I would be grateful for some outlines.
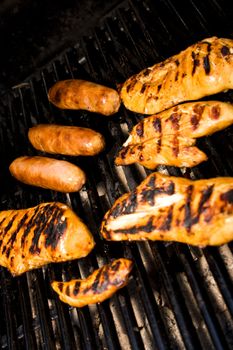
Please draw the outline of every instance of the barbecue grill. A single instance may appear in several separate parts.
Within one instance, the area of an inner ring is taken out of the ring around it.
[[[50,104],[47,97],[48,90],[58,79],[79,78],[94,81],[114,88],[128,77],[144,68],[180,51],[196,41],[212,35],[232,37],[233,32],[228,4],[225,0],[186,1],[185,5],[171,0],[144,1],[123,1],[100,21],[99,25],[88,32],[74,46],[67,49],[41,68],[3,94],[0,101],[0,153],[1,165],[0,210],[31,207],[45,201],[58,201],[68,204],[87,223],[95,238],[96,246],[88,257],[70,262],[54,264],[27,273],[13,279],[5,268],[0,268],[0,345],[2,349],[125,349],[190,349],[233,349],[233,269],[233,244],[218,247],[196,248],[177,243],[149,242],[104,242],[99,235],[100,223],[105,213],[120,195],[135,188],[149,172],[140,166],[114,167],[114,156],[132,128],[144,116],[128,111],[122,106],[116,115],[108,117],[82,111],[67,111],[59,110]],[[8,168],[12,160],[21,155],[41,155],[29,143],[27,136],[28,128],[39,123],[53,123],[89,127],[102,133],[106,139],[106,151],[95,157],[55,157],[68,160],[80,166],[87,173],[87,184],[78,194],[65,194],[35,188],[21,184],[10,176]],[[129,284],[103,303],[78,309],[60,302],[50,286],[52,280],[66,280],[88,276],[93,270],[118,257],[131,258],[135,263]],[[201,139],[198,143],[208,156],[208,161],[190,170],[182,170],[172,167],[161,167],[157,169],[167,174],[195,179],[219,176],[233,176],[232,148],[233,128],[230,127],[212,136]],[[230,91],[210,98],[233,102],[233,95]]]

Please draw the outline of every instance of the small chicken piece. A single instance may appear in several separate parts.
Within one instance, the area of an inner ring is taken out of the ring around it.
[[[229,89],[233,89],[233,40],[224,38],[211,37],[198,42],[178,54],[171,57],[160,63],[154,65],[129,78],[122,86],[120,92],[120,96],[126,108],[132,111],[144,114],[155,114],[180,103],[186,101],[195,100]]]
[[[118,241],[125,240],[148,240],[171,241],[181,242],[202,247],[209,245],[213,246],[227,243],[233,240],[233,178],[227,177],[222,177],[195,181],[177,177],[172,177],[156,173],[152,173],[133,191],[124,195],[117,200],[113,206],[106,214],[102,222],[101,229],[101,233],[104,238],[108,240]]]
[[[88,278],[82,280],[80,279],[73,280],[66,282],[59,282],[55,281],[51,284],[53,289],[58,293],[60,300],[72,306],[77,307],[81,307],[85,306],[89,304],[99,303],[109,298],[119,289],[125,286],[128,282],[128,278],[133,266],[133,261],[126,259],[122,258],[114,261],[104,266],[99,269],[94,271]]]
[[[115,159],[116,165],[128,165],[136,162],[150,169],[155,169],[157,165],[167,165],[181,167],[192,167],[197,165],[203,161],[207,160],[207,155],[195,146],[196,139],[206,135],[210,135],[225,128],[233,123],[233,105],[227,103],[216,101],[200,101],[181,104],[158,114],[145,118],[135,126]]]
[[[14,276],[19,275],[29,270],[40,267],[52,262],[60,262],[85,257],[93,248],[95,243],[91,234],[87,227],[81,220],[67,205],[57,202],[41,203],[33,208],[14,210],[0,211],[0,265],[6,267]]]

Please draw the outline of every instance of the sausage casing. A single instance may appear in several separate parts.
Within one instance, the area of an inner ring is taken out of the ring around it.
[[[61,160],[52,159],[52,158],[36,156],[32,157],[26,156],[21,156],[23,157],[16,158],[10,165],[9,169],[12,175],[18,180],[26,184],[31,185],[62,192],[74,192],[79,191],[84,184],[86,179],[85,173],[77,166],[69,162]]]
[[[91,112],[99,113],[107,116],[113,114],[117,112],[120,106],[120,99],[119,95],[117,91],[111,88],[94,83],[83,80],[73,79],[68,80],[59,81],[53,85],[50,89],[48,93],[48,97],[49,101],[59,108],[64,109],[72,109],[76,110],[80,109],[87,110]]]
[[[59,297],[63,302],[67,303],[72,306],[78,307],[82,307],[87,305],[101,302],[112,296],[117,290],[123,287],[127,284],[129,275],[131,271],[133,266],[133,262],[128,259],[121,258],[114,261],[104,266],[99,269],[94,271],[89,277],[83,280],[73,280],[66,282],[59,282],[55,281],[51,284],[53,289],[58,293]]]
[[[18,275],[35,268],[38,268],[48,263],[65,261],[85,257],[93,248],[95,243],[92,235],[85,224],[81,220],[67,205],[57,202],[51,202],[49,203],[42,203],[34,207],[25,209],[0,211],[0,264],[8,269],[14,275]]]
[[[28,136],[31,143],[35,149],[49,153],[54,154],[58,154],[76,156],[92,156],[97,154],[103,150],[105,146],[105,141],[103,136],[99,133],[91,129],[87,128],[72,126],[67,126],[43,124],[40,124],[29,129]]]

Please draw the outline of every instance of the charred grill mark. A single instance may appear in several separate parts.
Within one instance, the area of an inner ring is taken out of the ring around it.
[[[178,80],[179,72],[180,71],[177,71],[175,77],[175,81],[177,81]]]
[[[135,212],[135,211],[137,207],[137,193],[135,189],[129,196],[122,204],[122,209],[121,213],[124,214],[129,214]]]
[[[128,94],[131,89],[132,91],[135,85],[136,85],[137,81],[136,79],[134,79],[130,80],[130,81],[126,88],[127,92]]]
[[[161,226],[160,225],[159,230],[165,231],[169,231],[170,230],[173,216],[173,207],[175,206],[171,205],[169,208],[167,217],[165,219]]]
[[[196,104],[195,106],[194,104],[193,110],[194,114],[192,115],[190,120],[193,127],[193,130],[196,130],[197,129],[201,118],[204,110],[205,108],[205,106],[202,106],[198,104]]]
[[[190,232],[192,224],[192,217],[191,206],[191,202],[193,190],[193,185],[189,185],[187,188],[186,195],[186,200],[184,208],[185,213],[184,220],[184,227],[188,230],[186,231]]]
[[[73,291],[73,295],[75,296],[79,293],[81,282],[82,281],[77,280],[75,283]]]
[[[172,147],[172,152],[174,156],[174,157],[178,157],[179,151],[179,140],[176,134],[175,134],[173,138]]]
[[[172,113],[168,119],[169,120],[171,121],[173,129],[177,131],[178,131],[180,126],[179,125],[180,115],[177,113]]]
[[[206,208],[205,204],[210,198],[213,191],[214,185],[210,185],[212,186],[207,187],[207,189],[203,190],[202,193],[198,207],[197,211],[197,215],[192,220],[192,224],[196,224],[199,220],[201,215]]]
[[[196,56],[195,52],[192,51],[191,55],[192,55],[193,64],[192,71],[192,76],[194,75],[197,67],[198,66],[200,65],[200,62],[198,58],[196,58],[197,54]]]
[[[128,151],[129,150],[129,146],[125,146],[127,147],[124,147],[120,150],[119,155],[122,159],[125,159]]]
[[[228,56],[230,54],[230,50],[227,46],[223,45],[221,49],[221,53],[223,57]]]
[[[25,213],[19,222],[16,228],[11,234],[11,236],[6,244],[7,248],[8,247],[6,252],[6,256],[9,257],[9,256],[18,233],[23,226],[28,217],[28,215],[29,214]],[[16,214],[14,218],[18,215]]]
[[[130,228],[124,229],[120,229],[114,230],[114,233],[127,234],[136,234],[140,232],[143,232],[148,233],[152,232],[155,227],[153,224],[153,217],[150,217],[146,224],[144,225],[138,226],[134,226]]]
[[[141,89],[140,92],[142,95],[146,89],[146,84],[144,84]]]
[[[62,237],[65,232],[67,228],[67,218],[63,219],[62,219],[64,212],[64,211],[59,208],[57,208],[56,212],[48,224],[45,230],[44,234],[46,235],[45,246],[46,248],[50,246],[52,249],[56,249],[57,246],[61,237]]]
[[[232,189],[228,191],[222,194],[221,193],[220,199],[230,204],[233,204],[233,191]]]
[[[34,225],[34,220],[37,216],[39,212],[42,208],[39,206],[37,206],[34,210],[34,214],[31,214],[31,217],[27,224],[27,225],[21,237],[21,246],[23,249],[24,243],[26,238],[30,232],[30,231]]]
[[[115,272],[119,270],[121,263],[120,261],[116,261],[118,262],[114,262],[111,267],[111,270]]]
[[[153,126],[156,131],[157,132],[161,133],[162,130],[161,125],[161,119],[159,118],[155,118],[153,122]]]
[[[210,71],[210,68],[209,55],[206,55],[203,59],[203,65],[205,72],[206,75],[209,75]]]
[[[68,296],[70,296],[70,285],[68,284],[66,288],[65,294]]]
[[[98,293],[98,286],[100,282],[102,273],[104,267],[103,267],[99,269],[98,274],[97,272],[94,282],[90,285],[92,286],[87,287],[83,292],[83,294],[86,294],[89,290],[93,290],[91,291],[95,294]]]
[[[112,210],[111,212],[111,216],[114,218],[118,217],[121,213],[121,206],[119,202]]]
[[[144,131],[144,126],[143,122],[141,122],[137,124],[136,128],[136,132],[139,137],[143,137]]]
[[[215,105],[217,106],[213,106],[211,110],[211,116],[213,119],[217,119],[219,118],[221,109],[220,109],[219,105]]]
[[[180,64],[179,60],[177,58],[175,61],[176,66],[178,67]]]
[[[171,181],[167,187],[156,187],[156,176],[154,175],[152,175],[146,186],[141,192],[141,201],[146,202],[150,205],[153,206],[155,202],[155,197],[158,195],[165,194],[170,195],[174,194],[174,183]]]
[[[7,235],[11,229],[12,226],[17,216],[17,214],[13,215],[11,219],[9,221],[7,225],[3,230],[1,237],[1,242],[0,249],[1,247],[2,249],[2,251],[3,255],[8,247],[6,246],[8,245],[11,238],[13,234],[13,232],[11,232],[11,234],[10,238],[7,243],[6,242],[3,246],[3,249],[2,247],[2,243],[4,243],[4,239]]]
[[[157,94],[159,92],[162,86],[162,84],[159,84],[157,88]]]

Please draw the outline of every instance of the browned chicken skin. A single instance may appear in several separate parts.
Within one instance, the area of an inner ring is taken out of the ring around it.
[[[154,114],[164,110],[185,101],[195,100],[229,89],[233,89],[233,40],[223,38],[211,37],[198,42],[176,55],[164,61],[146,69],[128,79],[122,86],[120,93],[121,98],[126,108],[132,111],[144,114]]]
[[[52,86],[49,91],[48,96],[49,101],[53,103],[57,107],[63,109],[72,109],[76,110],[80,109],[87,110],[91,112],[99,113],[107,116],[113,114],[117,112],[120,106],[120,98],[118,92],[114,89],[91,82],[87,81],[74,79],[59,81]]]
[[[94,241],[90,232],[86,226],[76,214],[67,205],[58,202],[42,203],[32,208],[17,210],[0,211],[0,264],[8,269],[14,275],[19,275],[29,270],[40,267],[49,263],[65,261],[85,257],[94,248]]]
[[[28,136],[30,141],[34,147],[38,150],[53,154],[58,154],[76,156],[92,156],[97,154],[103,150],[105,146],[105,141],[103,136],[99,133],[91,129],[87,128],[72,126],[65,126],[52,124],[39,124],[29,129]]]
[[[125,194],[117,200],[113,206],[106,214],[103,220],[101,228],[101,232],[104,238],[108,240],[118,241],[123,240],[154,240],[175,241],[203,247],[209,245],[219,245],[224,244],[233,240],[233,178],[222,177],[204,180],[198,180],[194,181],[182,178],[163,175],[159,173],[153,173],[144,180],[133,192]]]
[[[119,289],[123,287],[127,284],[129,275],[131,271],[133,266],[133,261],[126,259],[122,258],[114,261],[109,264],[104,266],[99,269],[94,271],[89,277],[83,280],[78,279],[65,282],[59,282],[55,281],[51,284],[53,289],[58,293],[59,297],[63,302],[67,303],[72,306],[78,307],[82,307],[90,304],[99,303],[109,298]]]
[[[128,165],[136,162],[150,169],[154,169],[158,164],[182,167],[192,167],[208,159],[206,154],[195,146],[196,138],[211,134],[233,124],[233,105],[217,101],[202,101],[200,102],[192,102],[179,105],[158,114],[145,118],[135,126],[115,159],[116,165]]]

